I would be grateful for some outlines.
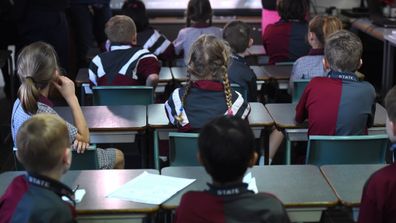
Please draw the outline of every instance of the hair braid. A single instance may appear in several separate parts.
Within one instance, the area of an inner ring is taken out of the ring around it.
[[[223,80],[225,96],[227,107],[227,115],[231,116],[233,115],[232,108],[232,96],[231,89],[229,81],[227,72],[224,72],[223,76]]]

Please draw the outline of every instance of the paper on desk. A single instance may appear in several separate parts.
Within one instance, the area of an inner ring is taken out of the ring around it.
[[[118,199],[151,204],[155,204],[159,205],[190,184],[196,180],[194,179],[190,179],[173,177],[161,175],[152,174],[145,172],[122,186],[108,195],[106,197],[113,198],[118,198]]]
[[[251,172],[250,172],[246,174],[243,179],[243,182],[248,184],[248,190],[252,190],[254,193],[258,193],[257,185],[256,184],[256,180],[254,176],[253,178]]]
[[[75,191],[74,196],[74,200],[76,203],[80,203],[81,202],[83,198],[86,193],[86,190],[84,189],[79,189]],[[65,201],[70,202],[69,198],[65,196],[62,196],[62,199]]]

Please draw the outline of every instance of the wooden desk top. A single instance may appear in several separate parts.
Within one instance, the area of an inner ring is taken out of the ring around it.
[[[379,164],[366,164],[364,165],[325,165],[320,167],[323,174],[329,183],[336,195],[343,205],[347,206],[351,206],[355,207],[360,205],[361,198],[364,186],[368,178],[376,171],[387,165]]]
[[[125,106],[83,106],[81,107],[89,129],[91,131],[99,132],[102,131],[136,131],[145,129],[146,125],[146,106],[138,105],[129,105]],[[55,111],[68,122],[74,123],[72,115],[69,107],[54,107]]]
[[[280,199],[287,208],[300,207],[300,208],[309,207],[327,207],[336,205],[338,201],[332,190],[316,166],[310,165],[275,165],[273,166],[256,166],[249,170],[256,179],[257,188],[259,192],[267,192],[273,194]],[[161,169],[161,174],[164,175],[191,178],[197,179],[196,181],[183,190],[178,193],[162,205],[165,209],[174,209],[179,205],[181,197],[185,192],[193,190],[201,191],[207,189],[207,182],[211,182],[210,176],[206,173],[203,167],[169,167]]]
[[[384,39],[384,34],[386,30],[390,30],[382,27],[377,26],[373,24],[372,23],[369,18],[360,18],[355,20],[354,20],[351,22],[352,26],[353,27],[358,29],[379,40],[383,41]]]
[[[78,87],[85,83],[90,83],[88,71],[88,68],[80,68],[78,71],[75,81],[76,85]],[[161,69],[159,75],[159,83],[166,83],[172,81],[172,77],[171,72],[169,67],[161,67]]]
[[[248,56],[259,56],[266,55],[266,53],[265,49],[263,45],[252,45],[251,47],[247,49],[247,52]]]
[[[159,207],[158,205],[154,205],[139,203],[111,198],[106,198],[107,195],[145,171],[142,169],[137,170],[96,170],[74,171],[68,171],[63,177],[61,181],[73,189],[76,185],[80,185],[79,189],[85,189],[86,193],[81,202],[76,204],[77,214],[81,215],[88,214],[104,214],[149,213],[157,211]],[[4,193],[7,187],[14,177],[26,173],[22,171],[14,171],[12,172],[6,172],[0,175],[0,194]],[[153,174],[158,174],[157,170],[145,170]]]
[[[254,102],[253,103],[249,103],[251,107],[251,111],[248,117],[249,123],[251,127],[260,127],[273,126],[274,122],[262,103]],[[164,104],[152,104],[148,106],[148,125],[153,128],[175,128],[171,125],[169,125],[169,122],[165,112]]]
[[[250,66],[250,67],[254,72],[256,74],[257,80],[267,80],[271,78],[277,80],[289,80],[293,66],[289,65],[266,65],[262,66]]]
[[[306,122],[305,124],[297,124],[294,119],[295,115],[295,108],[296,104],[288,103],[278,103],[276,104],[266,104],[265,106],[275,123],[279,128],[307,128]],[[383,127],[385,126],[386,118],[386,111],[384,107],[377,103],[376,106],[376,111],[374,119],[374,127]]]
[[[170,67],[172,75],[175,80],[180,82],[188,80],[187,79],[187,68],[185,67]]]

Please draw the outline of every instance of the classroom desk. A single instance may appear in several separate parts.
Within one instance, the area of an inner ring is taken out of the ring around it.
[[[322,211],[331,206],[335,206],[338,202],[336,197],[317,167],[312,165],[298,165],[288,166],[274,165],[272,166],[255,166],[248,171],[252,172],[252,176],[256,178],[257,187],[259,192],[267,192],[273,194],[281,200],[285,206],[292,222],[319,222]],[[175,195],[166,202],[162,204],[162,208],[169,210],[173,210],[179,205],[181,197],[185,192],[193,190],[201,191],[207,189],[206,183],[211,181],[209,176],[205,171],[203,167],[169,167],[161,169],[161,174],[164,175],[198,179],[186,188]]]
[[[73,189],[78,184],[80,189],[85,189],[86,193],[81,202],[76,204],[77,216],[77,220],[80,222],[103,222],[107,220],[109,222],[118,222],[127,220],[131,221],[131,218],[143,218],[147,216],[151,217],[159,209],[159,205],[154,205],[139,203],[111,198],[106,198],[107,195],[145,171],[155,174],[159,174],[157,170],[148,170],[140,169],[138,170],[95,170],[73,171],[68,171],[63,177],[61,181]],[[4,193],[7,187],[14,177],[26,173],[23,171],[13,171],[0,174],[0,194]]]
[[[156,148],[158,148],[158,139],[165,140],[169,139],[168,135],[170,131],[176,131],[175,127],[169,124],[169,121],[166,114],[164,104],[152,104],[148,106],[148,127],[154,130],[154,157],[158,157],[158,152]],[[265,108],[263,104],[256,102],[252,102],[254,103],[249,103],[251,107],[251,111],[248,117],[249,123],[254,133],[256,138],[261,138],[261,130],[267,127],[271,127],[274,123],[271,117]],[[156,168],[159,168],[159,164],[156,158],[154,162]]]
[[[90,131],[90,139],[91,143],[131,143],[135,141],[135,135],[140,131],[144,131],[146,127],[146,106],[138,105],[127,105],[125,106],[83,106],[81,107],[89,129]],[[54,107],[55,111],[69,123],[74,123],[72,115],[69,107]]]
[[[296,123],[294,119],[295,115],[295,108],[296,104],[290,103],[278,103],[276,104],[266,104],[265,106],[271,116],[272,117],[277,128],[284,130],[287,140],[286,159],[286,163],[289,164],[291,163],[290,156],[291,158],[291,141],[308,141],[307,130],[307,123],[305,122],[301,124]],[[376,106],[376,110],[374,120],[374,124],[372,128],[369,128],[369,134],[386,134],[385,129],[386,115],[386,111],[384,107],[377,103]]]
[[[270,79],[281,80],[289,80],[292,70],[293,66],[291,65],[266,65],[262,66],[250,66],[250,67],[256,75],[258,81],[266,81]]]

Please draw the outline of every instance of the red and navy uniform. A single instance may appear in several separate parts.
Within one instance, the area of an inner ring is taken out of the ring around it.
[[[233,83],[237,84],[247,92],[247,98],[249,102],[253,102],[257,101],[257,82],[256,84],[257,79],[256,75],[248,65],[246,61],[243,57],[234,54],[233,56],[232,54],[232,61],[228,69],[228,76],[231,83]]]
[[[375,99],[376,95],[374,87],[369,83],[365,81],[359,81],[355,74],[351,73],[330,71],[327,77],[316,77],[311,80],[305,89],[296,108],[296,113],[295,120],[302,123],[307,117],[309,126],[308,129],[308,135],[358,135],[367,134],[367,128],[373,125],[375,110]]]
[[[62,197],[65,197],[72,202],[74,197],[73,191],[68,187],[60,182],[40,175],[30,173],[27,175],[22,175],[15,178],[14,179],[0,199],[0,223],[14,223],[49,222],[69,223],[72,222],[76,222],[76,216],[74,204],[62,200]]]
[[[264,193],[255,194],[247,189],[247,184],[241,184],[224,187],[215,187],[214,185],[208,184],[210,189],[202,192],[192,191],[185,193],[182,198],[179,206],[176,211],[176,223],[208,223],[206,222],[217,223],[245,222],[256,223],[288,223],[290,221],[282,204],[277,198],[270,194]]]
[[[185,99],[184,107],[182,103],[182,98],[186,87],[175,89],[165,104],[166,113],[171,124],[172,124],[178,127],[180,131],[185,132],[198,130],[214,118],[224,115],[231,115],[245,119],[250,112],[250,105],[245,101],[240,93],[231,90],[232,96],[232,103],[231,111],[229,111],[226,102],[223,83],[217,81],[201,80],[193,82]],[[183,120],[181,124],[174,117],[179,115],[182,114]]]
[[[147,28],[137,33],[137,45],[141,46],[146,49],[147,49],[154,54],[160,59],[163,61],[169,61],[173,60],[175,56],[174,47],[173,43],[168,40],[164,35],[160,33],[156,30],[150,27]]]
[[[109,52],[105,52],[98,55],[93,58],[89,66],[89,78],[92,83],[97,86],[116,85],[145,85],[147,77],[152,74],[159,74],[160,66],[156,56],[147,50],[137,46],[111,44]]]
[[[263,44],[269,57],[269,63],[273,64],[278,62],[293,61],[299,58],[308,54],[310,47],[306,39],[306,37],[308,30],[308,25],[306,21],[292,20],[287,21],[282,19],[274,24],[269,24],[266,29],[263,36]]]

